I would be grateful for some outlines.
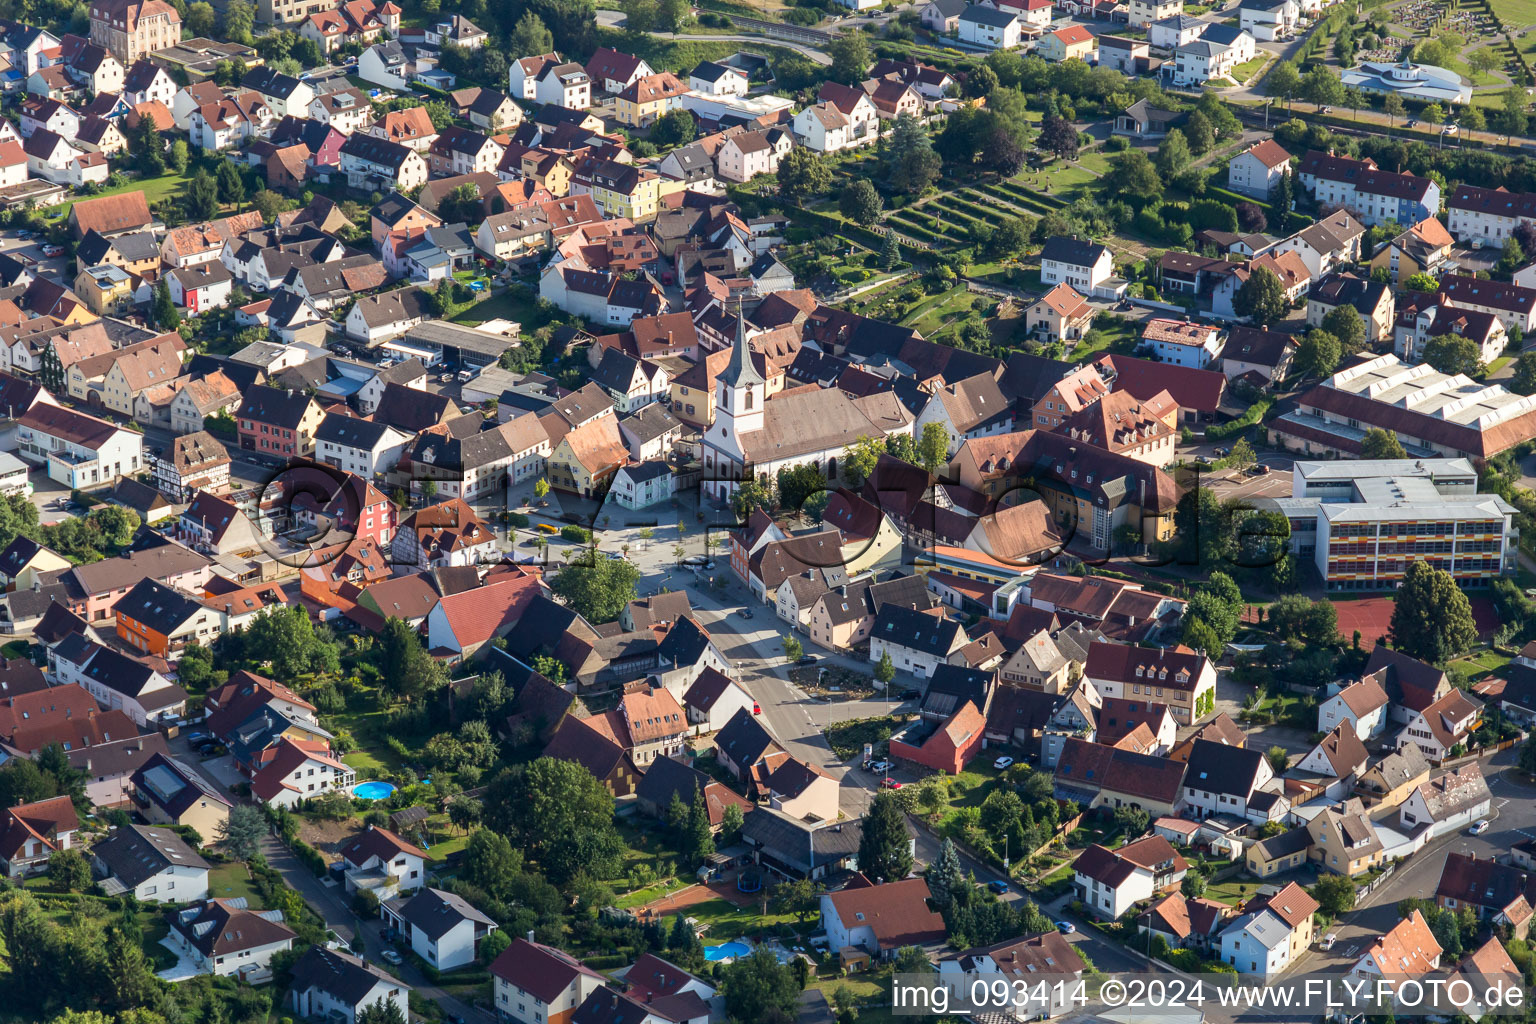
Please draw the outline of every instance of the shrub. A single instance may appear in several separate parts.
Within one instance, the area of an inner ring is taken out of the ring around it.
[[[517,512],[508,511],[506,514],[507,520],[510,525],[517,527],[526,528],[530,522],[528,516]]]
[[[561,528],[560,536],[564,539],[573,543],[587,544],[591,542],[592,536],[591,531],[576,525],[566,525]]]

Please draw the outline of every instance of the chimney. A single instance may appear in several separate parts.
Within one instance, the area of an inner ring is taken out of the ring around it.
[[[529,929],[526,934],[526,938],[530,943],[534,941],[535,933],[534,929]]]

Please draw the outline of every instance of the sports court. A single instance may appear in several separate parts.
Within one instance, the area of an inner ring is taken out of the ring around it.
[[[1361,648],[1367,650],[1374,648],[1378,637],[1389,635],[1394,602],[1392,597],[1383,596],[1357,599],[1337,599],[1332,601],[1337,613],[1339,632],[1346,642],[1351,642],[1354,630],[1361,632]],[[1490,598],[1469,595],[1472,612],[1480,635],[1489,635],[1498,629],[1499,621]]]

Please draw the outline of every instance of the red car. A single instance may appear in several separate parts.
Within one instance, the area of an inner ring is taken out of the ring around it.
[[[761,715],[762,713],[761,708],[759,703],[754,702],[752,714],[757,715]]]
[[[883,780],[882,787],[887,789],[900,790],[904,784],[891,777],[887,777]]]

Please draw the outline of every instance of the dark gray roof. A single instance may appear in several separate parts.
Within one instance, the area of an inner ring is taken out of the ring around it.
[[[1193,743],[1183,784],[1187,788],[1245,798],[1249,795],[1266,755],[1262,752],[1197,738]]]
[[[314,989],[327,993],[348,1006],[355,1007],[380,983],[408,990],[404,983],[375,966],[356,957],[320,946],[312,946],[293,964],[290,991],[299,992]]]
[[[176,833],[169,829],[129,824],[117,828],[91,848],[91,853],[109,877],[115,878],[131,889],[163,871],[173,867],[209,868],[209,864]]]
[[[619,426],[625,434],[643,444],[681,427],[680,422],[659,402],[646,405],[638,412],[620,421]]]
[[[1040,256],[1042,261],[1054,261],[1076,266],[1093,266],[1107,250],[1106,246],[1087,240],[1061,236],[1053,236],[1045,243]]]
[[[150,579],[142,579],[114,604],[114,612],[119,615],[125,615],[167,636],[203,607],[197,600],[182,592]]]
[[[495,925],[490,919],[457,895],[433,888],[426,888],[411,896],[388,901],[386,905],[392,913],[422,932],[431,940],[436,941],[465,919],[487,925]]]
[[[321,422],[316,431],[315,438],[317,442],[327,442],[348,447],[372,451],[376,448],[388,430],[393,429],[389,422],[366,420],[338,413],[330,413]]]
[[[879,611],[871,631],[871,637],[878,637],[885,642],[940,657],[948,654],[961,627],[957,620],[941,619],[917,610],[888,602]]]
[[[749,710],[742,708],[737,711],[715,738],[715,748],[727,755],[733,763],[744,769],[756,764],[775,743],[774,737]]]
[[[834,824],[811,825],[767,806],[760,806],[745,817],[741,834],[743,841],[772,855],[775,859],[806,871],[841,861],[856,854],[862,832],[862,819],[845,820]]]
[[[973,5],[961,12],[960,16],[961,20],[996,28],[1002,28],[1011,24],[1016,20],[1016,16],[1010,12],[995,8]]]

